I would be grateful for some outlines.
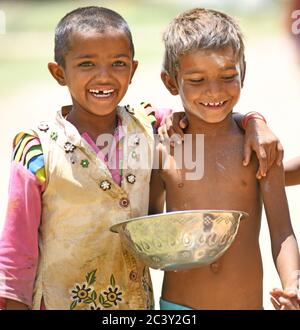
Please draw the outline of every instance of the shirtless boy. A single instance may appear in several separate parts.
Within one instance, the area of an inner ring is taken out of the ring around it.
[[[254,157],[248,167],[242,167],[244,134],[232,118],[232,110],[238,101],[245,74],[244,46],[240,30],[236,23],[227,15],[211,10],[197,8],[181,14],[172,21],[164,34],[165,50],[164,67],[161,76],[165,85],[172,95],[180,95],[189,123],[184,134],[191,134],[193,144],[183,144],[183,148],[190,148],[194,160],[198,156],[195,144],[197,134],[204,134],[204,177],[194,180],[189,180],[187,175],[190,170],[185,165],[184,159],[182,168],[176,168],[175,149],[169,153],[164,143],[158,146],[160,156],[164,156],[170,166],[165,168],[161,160],[159,169],[153,170],[150,201],[150,213],[162,213],[165,201],[167,212],[182,210],[205,209],[217,209],[240,210],[248,213],[249,217],[241,222],[236,239],[226,253],[213,264],[184,271],[166,271],[164,277],[161,304],[161,309],[263,309],[263,272],[259,241],[262,206],[264,202],[271,238],[273,259],[282,283],[282,287],[287,303],[278,303],[279,308],[288,309],[290,305],[297,306],[297,282],[294,275],[299,268],[299,255],[297,243],[292,228],[284,186],[284,172],[282,166],[273,166],[265,177],[258,181],[256,177],[258,162]]]

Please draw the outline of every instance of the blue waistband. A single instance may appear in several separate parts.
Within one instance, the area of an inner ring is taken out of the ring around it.
[[[170,301],[165,300],[161,298],[160,299],[160,309],[163,310],[193,310],[192,308],[185,306],[170,302]]]

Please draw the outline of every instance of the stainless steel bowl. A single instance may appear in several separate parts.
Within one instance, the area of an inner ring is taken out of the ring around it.
[[[122,241],[129,250],[138,258],[148,266],[155,269],[170,270],[178,270],[196,267],[212,263],[222,255],[231,245],[235,237],[242,217],[248,216],[246,212],[230,210],[194,210],[190,211],[183,211],[160,214],[135,218],[113,225],[110,229],[112,232],[119,233]]]

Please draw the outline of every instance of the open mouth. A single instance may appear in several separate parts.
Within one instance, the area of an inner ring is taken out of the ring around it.
[[[107,98],[111,96],[114,92],[116,90],[112,89],[101,89],[103,90],[97,89],[88,89],[89,93],[93,95],[94,97],[99,98]]]
[[[218,109],[224,106],[227,102],[227,100],[223,100],[225,101],[213,102],[200,102],[201,105],[210,109]]]

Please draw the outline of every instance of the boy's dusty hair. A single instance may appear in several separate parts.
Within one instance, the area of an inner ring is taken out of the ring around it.
[[[237,23],[232,18],[225,14],[217,11],[201,8],[196,8],[185,12],[175,17],[164,32],[163,39],[165,46],[165,50],[163,66],[163,70],[174,79],[176,79],[176,68],[178,64],[179,56],[202,49],[217,49],[229,46],[234,50],[240,65],[241,71],[241,78],[243,83],[245,72],[244,46],[242,33]]]
[[[55,30],[55,60],[60,66],[65,66],[64,56],[70,49],[70,38],[73,32],[81,32],[92,31],[100,33],[111,30],[111,29],[118,30],[124,33],[128,38],[133,58],[134,56],[134,47],[131,32],[127,23],[123,17],[114,11],[103,7],[93,6],[88,6],[75,9],[64,16],[59,22]]]

